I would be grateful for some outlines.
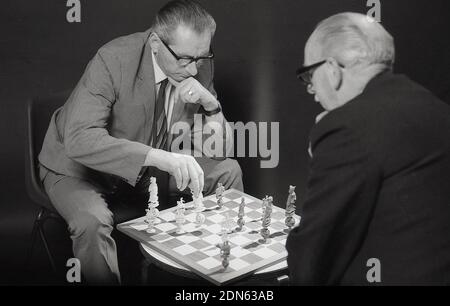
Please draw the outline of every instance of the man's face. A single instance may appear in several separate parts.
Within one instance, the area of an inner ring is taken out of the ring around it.
[[[194,58],[208,55],[210,50],[211,38],[211,33],[208,31],[204,31],[203,33],[199,34],[187,27],[180,25],[172,34],[172,41],[165,41],[171,49],[180,57],[190,57]],[[167,76],[178,82],[180,82],[190,77],[195,76],[198,72],[198,65],[195,61],[185,66],[181,65],[174,56],[162,42],[158,40],[158,51],[156,55],[156,58],[160,67]]]
[[[308,92],[314,96],[315,101],[320,103],[325,110],[330,111],[336,108],[336,93],[333,87],[331,86],[328,63],[324,63],[312,72],[311,83],[308,87]],[[324,58],[319,58],[321,51],[317,45],[313,43],[310,38],[305,48],[305,52],[304,65],[308,66],[324,60]]]

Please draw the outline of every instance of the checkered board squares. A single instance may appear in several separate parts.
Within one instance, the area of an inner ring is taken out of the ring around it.
[[[260,234],[262,226],[262,201],[242,192],[232,189],[224,192],[223,200],[224,206],[219,210],[215,195],[211,195],[204,198],[205,214],[205,222],[199,226],[195,222],[196,213],[192,212],[193,202],[186,203],[186,222],[183,226],[184,233],[178,234],[175,219],[175,207],[162,211],[154,228],[154,233],[147,233],[147,225],[144,221],[145,217],[138,218],[118,225],[119,230],[150,247],[170,259],[188,268],[195,273],[218,285],[226,284],[254,272],[259,269],[275,264],[285,259],[287,255],[285,247],[287,235],[287,228],[285,224],[285,210],[275,205],[272,208],[272,215],[269,239],[264,243]],[[222,223],[225,219],[226,213],[230,217],[231,229],[229,236],[230,252],[228,269],[223,268],[219,245],[223,242],[220,235],[222,228]],[[245,202],[244,219],[245,223],[243,229],[239,231],[237,227],[237,218],[240,204],[243,197]],[[300,217],[295,216],[298,225]]]

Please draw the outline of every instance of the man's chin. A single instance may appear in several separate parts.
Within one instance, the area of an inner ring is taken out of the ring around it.
[[[172,79],[178,83],[179,83],[187,79],[189,77],[179,76],[173,76]]]
[[[170,76],[168,77],[172,84],[176,86],[180,83],[186,79],[186,78],[178,76]]]

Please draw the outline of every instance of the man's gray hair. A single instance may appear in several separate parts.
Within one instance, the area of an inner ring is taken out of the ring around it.
[[[151,30],[156,33],[159,37],[167,42],[170,42],[172,38],[172,34],[177,28],[180,25],[186,26],[197,33],[201,34],[208,30],[213,38],[216,28],[216,24],[213,18],[198,2],[191,0],[176,0],[169,2],[162,7],[157,14],[153,23]]]
[[[380,64],[386,68],[392,69],[395,61],[395,49],[393,37],[386,31],[382,25],[373,19],[365,15],[357,13],[342,13],[332,16],[319,23],[313,34],[314,38],[314,43],[317,43],[319,48],[322,52],[322,57],[332,57],[345,66],[353,66],[359,63],[365,63],[369,65]]]

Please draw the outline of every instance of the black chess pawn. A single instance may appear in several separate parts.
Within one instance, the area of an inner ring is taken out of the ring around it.
[[[221,247],[222,266],[224,267],[225,270],[229,265],[229,259],[228,259],[230,254],[230,250],[231,248],[228,241],[229,240],[224,241]]]
[[[241,231],[245,223],[243,219],[244,215],[244,213],[245,201],[243,197],[241,200],[241,203],[239,207],[238,218],[237,223],[238,227],[237,230],[240,231]]]
[[[216,190],[216,196],[218,208],[221,209],[223,206],[223,194],[225,190],[224,186],[220,183],[218,183],[218,188]]]

